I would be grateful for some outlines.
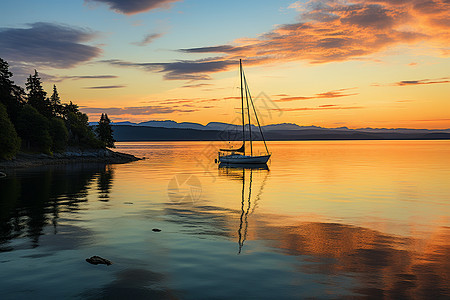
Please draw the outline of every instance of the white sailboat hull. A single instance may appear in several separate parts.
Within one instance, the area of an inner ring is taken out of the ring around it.
[[[223,163],[238,164],[265,164],[269,160],[271,155],[257,156],[251,156],[235,154],[233,154],[229,155],[219,156],[219,162]]]

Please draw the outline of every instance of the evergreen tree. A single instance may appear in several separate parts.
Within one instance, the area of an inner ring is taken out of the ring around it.
[[[68,131],[63,120],[61,118],[57,117],[53,117],[50,121],[50,130],[49,130],[52,140],[52,151],[57,152],[62,152],[66,149],[68,142]]]
[[[9,66],[7,62],[0,58],[0,102],[6,107],[7,113],[9,117],[13,124],[16,122],[19,112],[24,104],[24,98],[25,92],[21,87],[14,85],[14,82],[10,79],[13,75],[9,70]]]
[[[51,137],[49,133],[49,120],[39,113],[35,108],[30,105],[25,105],[20,114],[18,119],[17,126],[17,130],[23,142],[25,147],[29,150],[33,150],[42,152],[50,154],[50,151],[52,143]]]
[[[64,118],[67,119],[67,116],[70,112],[75,113],[79,112],[78,106],[77,105],[72,103],[72,101],[71,100],[69,104],[64,104],[62,108],[62,113]]]
[[[68,144],[78,147],[95,148],[100,148],[105,146],[114,147],[114,141],[112,137],[112,130],[110,130],[111,139],[106,138],[104,142],[97,139],[93,130],[89,125],[87,115],[79,111],[78,106],[72,102],[63,105],[55,84],[53,88],[53,93],[49,99],[44,90],[37,70],[27,78],[26,87],[28,94],[21,88],[15,85],[11,79],[12,75],[8,63],[0,58],[0,103],[6,107],[6,112],[0,115],[0,157],[11,157],[17,152],[20,145],[20,138],[22,138],[22,147],[29,150],[50,153],[54,151],[64,151]],[[106,115],[106,124],[111,123]]]
[[[3,104],[0,103],[0,159],[10,159],[14,157],[19,150],[21,141],[20,140],[13,125],[9,119],[7,114],[6,109]]]
[[[2,93],[4,88],[7,88],[12,85],[12,81],[10,79],[13,75],[9,70],[9,64],[4,60],[0,58],[0,86],[2,89]]]
[[[57,116],[62,114],[62,107],[60,98],[55,84],[53,87],[53,92],[50,98],[50,102],[52,109],[52,111],[53,115]]]
[[[88,120],[88,116],[80,111],[75,112],[69,111],[66,116],[66,125],[68,129],[69,133],[69,144],[75,146],[98,148],[102,147],[101,142],[96,138],[94,133],[89,125]]]
[[[114,146],[115,141],[113,137],[113,132],[112,128],[110,124],[110,120],[107,115],[102,113],[98,126],[96,128],[96,132],[99,139],[104,145],[105,147],[114,148],[115,148],[115,144]]]
[[[35,74],[31,75],[27,78],[26,87],[28,91],[28,104],[34,107],[39,113],[48,118],[52,118],[51,117],[53,113],[51,104],[49,99],[46,97],[47,93],[43,89],[42,85],[41,80],[37,71],[35,69]]]

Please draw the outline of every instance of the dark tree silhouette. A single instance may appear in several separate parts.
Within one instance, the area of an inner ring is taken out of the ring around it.
[[[23,149],[42,152],[51,154],[51,151],[62,152],[69,145],[76,147],[91,148],[114,147],[114,141],[112,137],[112,130],[110,130],[110,138],[102,133],[106,138],[103,142],[98,139],[89,124],[87,115],[79,111],[78,107],[75,103],[62,104],[58,91],[54,84],[52,94],[49,99],[43,87],[38,73],[35,69],[34,75],[30,75],[27,79],[26,85],[27,95],[22,87],[14,85],[8,63],[0,57],[0,104],[4,106],[0,116],[0,157],[12,158],[17,152],[17,144],[21,144]],[[109,118],[106,122],[109,126]]]
[[[14,85],[14,82],[10,79],[13,75],[9,70],[9,66],[7,62],[0,58],[0,103],[3,103],[6,108],[9,117],[11,121],[15,124],[19,113],[24,104],[25,92],[21,87]]]
[[[57,116],[61,116],[63,112],[63,107],[62,107],[60,98],[55,84],[53,87],[53,92],[50,98],[50,102],[52,109],[52,111],[53,115]]]
[[[10,159],[14,157],[20,148],[20,144],[21,142],[19,138],[13,125],[9,119],[7,114],[6,109],[3,104],[0,103],[0,159]]]
[[[52,151],[57,152],[62,152],[67,149],[68,142],[68,138],[69,134],[64,122],[61,118],[57,117],[53,117],[50,121],[50,133],[52,140]]]
[[[102,143],[96,138],[94,133],[89,125],[88,120],[88,116],[80,111],[75,112],[68,112],[66,116],[66,122],[65,122],[69,132],[69,144],[73,146],[79,146],[89,148],[102,148]]]
[[[102,113],[98,126],[96,128],[96,132],[98,137],[105,147],[114,148],[115,148],[115,144],[114,146],[115,141],[113,137],[113,132],[112,128],[110,124],[110,120],[107,115]]]
[[[53,111],[52,106],[49,99],[46,97],[47,93],[43,89],[42,85],[41,80],[37,71],[35,69],[35,74],[31,75],[27,78],[26,87],[28,94],[28,103],[35,108],[39,113],[48,118],[49,118],[53,115]]]
[[[69,104],[64,104],[62,108],[62,112],[65,119],[67,119],[67,116],[70,112],[75,113],[79,112],[78,105],[72,103],[72,101],[71,100]]]
[[[18,119],[17,126],[17,130],[21,138],[23,139],[24,145],[28,150],[41,151],[39,152],[50,153],[52,142],[51,137],[49,133],[49,120],[39,113],[35,108],[30,105],[25,105],[20,114]]]

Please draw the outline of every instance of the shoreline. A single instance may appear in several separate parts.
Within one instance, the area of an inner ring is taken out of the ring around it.
[[[0,160],[0,170],[27,168],[48,165],[59,165],[83,162],[81,163],[94,163],[117,164],[121,164],[140,160],[142,159],[134,156],[134,155],[113,151],[109,149],[87,149],[83,150],[79,149],[71,149],[63,153],[55,153],[53,156],[41,153],[35,154],[30,154],[22,152],[19,152],[13,160]]]

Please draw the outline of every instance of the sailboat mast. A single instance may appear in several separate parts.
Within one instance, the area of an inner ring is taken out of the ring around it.
[[[244,150],[244,156],[245,154],[245,128],[244,109],[243,87],[243,74],[242,65],[242,61],[240,58],[240,74],[241,92],[241,105],[242,121],[243,137],[242,135]]]
[[[244,81],[245,95],[247,106],[248,117],[249,131],[249,138],[250,144],[251,156],[253,155],[252,146],[252,138],[251,127],[250,110],[249,102],[248,100],[250,92],[249,92],[247,83],[246,78],[244,73],[243,72]]]

